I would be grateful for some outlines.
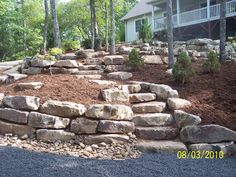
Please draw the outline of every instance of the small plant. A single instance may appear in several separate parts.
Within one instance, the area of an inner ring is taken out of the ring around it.
[[[64,51],[74,50],[79,48],[80,46],[78,41],[68,40],[66,40],[62,42],[62,47]]]
[[[60,55],[64,52],[62,52],[62,49],[58,48],[52,48],[50,49],[49,50],[49,54],[53,56]]]
[[[218,73],[220,70],[220,63],[217,55],[214,51],[210,51],[208,54],[208,59],[204,61],[203,66],[202,64],[202,69],[203,73]]]
[[[37,53],[36,57],[41,60],[54,61],[57,59],[53,56],[49,54],[42,55],[38,54]]]
[[[147,18],[145,18],[141,27],[140,26],[139,35],[139,39],[142,39],[143,44],[144,43],[148,42],[148,40],[151,40],[152,36],[152,31],[151,26],[148,22]]]
[[[136,49],[132,49],[132,50],[129,54],[129,60],[127,62],[128,65],[132,67],[133,67],[134,70],[138,70],[142,68],[141,67],[144,65],[144,61],[141,57]]]
[[[172,71],[174,79],[178,82],[180,82],[184,84],[185,82],[189,81],[189,80],[193,75],[194,77],[195,72],[192,66],[192,63],[190,57],[188,56],[186,52],[182,52],[179,56],[176,63],[175,63],[173,67],[173,71]]]

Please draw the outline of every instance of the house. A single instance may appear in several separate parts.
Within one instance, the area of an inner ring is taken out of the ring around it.
[[[208,38],[217,39],[219,38],[219,30],[220,8],[220,0],[172,0],[173,12],[173,21],[174,33],[177,40],[185,40],[193,38],[208,37]],[[147,18],[149,23],[151,24],[152,30],[155,38],[162,31],[166,29],[166,0],[140,0],[140,2],[129,11],[122,19],[125,23],[125,30],[126,42],[130,42],[134,41],[138,39],[138,33],[139,29],[142,24],[144,18]],[[227,36],[233,35],[236,31],[236,0],[227,0],[226,8],[227,24]]]

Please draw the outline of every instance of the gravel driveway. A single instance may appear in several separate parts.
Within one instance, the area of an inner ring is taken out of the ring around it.
[[[219,177],[217,176],[226,177],[236,177],[236,158],[234,157],[222,159],[210,160],[203,159],[199,160],[178,160],[175,154],[144,154],[137,159],[117,161],[107,160],[97,160],[85,159],[69,156],[62,156],[50,154],[31,152],[17,148],[5,147],[0,147],[0,177],[155,177],[170,177],[174,176],[181,177],[193,177],[197,176],[206,177]]]

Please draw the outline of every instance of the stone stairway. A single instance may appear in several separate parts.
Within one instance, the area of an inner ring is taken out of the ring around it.
[[[158,94],[154,93],[150,87],[144,84],[140,84],[141,90],[137,85],[123,86],[119,86],[124,90],[129,91],[129,101],[132,105],[132,109],[134,113],[132,120],[135,125],[135,134],[137,138],[137,148],[142,151],[149,152],[176,152],[180,150],[187,150],[186,146],[178,140],[179,133],[179,129],[177,126],[173,117],[170,113],[165,113],[168,105],[167,103],[167,99],[162,99],[165,94],[165,88],[170,92],[174,92],[167,87],[163,87],[163,84],[158,91]],[[166,94],[166,95],[171,96],[167,94]],[[161,95],[162,97],[158,96]]]

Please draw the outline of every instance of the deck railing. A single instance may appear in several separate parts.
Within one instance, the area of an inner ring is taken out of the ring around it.
[[[178,27],[196,24],[205,22],[215,20],[220,18],[220,4],[216,4],[209,7],[210,10],[209,15],[208,17],[208,8],[206,7],[193,10],[184,12],[179,14],[179,25],[177,22],[177,15],[173,15],[173,23],[174,27]],[[236,16],[236,0],[231,1],[227,2],[226,7],[226,16],[228,17],[232,16]],[[164,18],[158,18],[154,19],[154,29],[155,31],[159,31],[165,29],[166,27],[166,17]]]

